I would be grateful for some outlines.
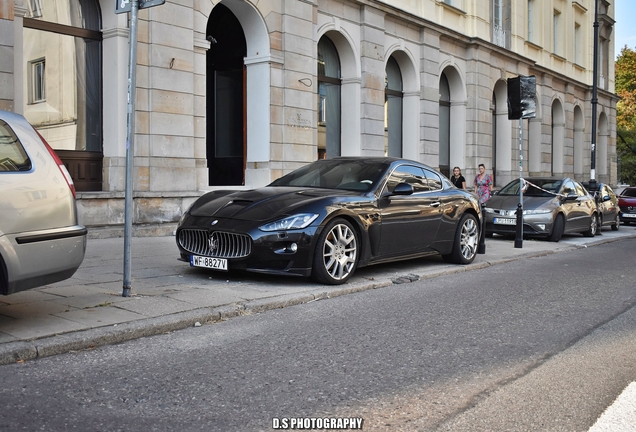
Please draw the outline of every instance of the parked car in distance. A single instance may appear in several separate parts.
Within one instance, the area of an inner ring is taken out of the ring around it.
[[[589,182],[582,182],[583,185],[595,199],[597,205],[598,213],[599,230],[604,226],[610,226],[613,231],[619,230],[620,222],[620,209],[618,203],[618,197],[610,186],[604,183],[597,183],[596,190],[590,190]]]
[[[523,205],[523,232],[524,236],[546,237],[550,241],[558,242],[564,234],[581,233],[585,236],[592,237],[597,233],[598,224],[597,219],[597,207],[594,199],[580,183],[570,178],[524,178]],[[486,202],[485,215],[485,236],[491,236],[495,234],[514,235],[516,231],[516,213],[519,200],[520,179],[516,179],[510,182]]]
[[[633,222],[636,223],[636,186],[633,186],[624,188],[618,197],[619,200],[618,203],[621,213],[620,219],[624,224],[628,225]]]
[[[478,246],[481,216],[478,202],[474,194],[455,188],[449,180],[429,166],[410,160],[384,157],[342,157],[315,161],[290,173],[259,189],[245,191],[227,190],[209,192],[198,199],[183,215],[175,233],[181,259],[192,266],[224,271],[242,269],[254,272],[284,275],[312,276],[319,282],[327,284],[344,284],[358,267],[385,262],[437,254],[454,263],[467,264],[474,260]]]
[[[0,293],[6,295],[66,279],[72,276],[83,261],[86,245],[87,229],[78,223],[73,182],[68,172],[59,158],[37,131],[20,115],[0,110]]]

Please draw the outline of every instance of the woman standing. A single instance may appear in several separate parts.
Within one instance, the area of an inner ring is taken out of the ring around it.
[[[475,177],[474,184],[474,192],[478,195],[480,204],[484,203],[490,198],[491,192],[493,188],[493,184],[492,177],[488,174],[485,173],[485,168],[484,164],[479,164],[478,168],[480,173]]]
[[[462,189],[466,190],[466,181],[465,179],[461,173],[461,171],[459,167],[454,167],[453,171],[453,175],[450,179],[454,186],[460,189]]]

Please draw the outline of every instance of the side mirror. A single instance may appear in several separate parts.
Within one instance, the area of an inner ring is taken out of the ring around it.
[[[576,201],[578,199],[578,195],[574,193],[570,193],[564,198],[566,202],[567,201]]]
[[[414,190],[412,185],[407,183],[399,183],[394,189],[393,191],[393,195],[409,195],[413,194]]]
[[[604,202],[607,201],[611,200],[611,197],[609,195],[605,195],[604,197],[603,195],[603,200]]]

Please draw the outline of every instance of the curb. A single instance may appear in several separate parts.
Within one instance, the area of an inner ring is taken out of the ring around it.
[[[562,249],[526,253],[512,257],[462,266],[458,266],[420,274],[408,274],[385,281],[370,280],[316,291],[281,295],[211,308],[203,308],[103,327],[45,337],[28,341],[14,341],[0,345],[0,365],[20,362],[77,351],[93,349],[102,346],[120,343],[144,337],[153,336],[204,324],[211,324],[244,315],[250,315],[283,308],[370,290],[458,273],[482,269],[522,259],[545,256],[635,237],[601,239],[587,245],[569,245]]]

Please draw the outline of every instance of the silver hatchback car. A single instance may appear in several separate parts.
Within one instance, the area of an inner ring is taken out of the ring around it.
[[[87,229],[78,223],[74,185],[69,173],[59,158],[37,131],[20,115],[0,110],[0,293],[6,295],[66,279],[72,276],[81,264],[85,254]]]
[[[598,228],[598,212],[595,200],[579,182],[569,178],[525,178],[524,182],[523,203],[523,230],[524,236],[545,237],[554,242],[558,242],[563,234],[580,233],[588,237],[594,237]],[[520,181],[517,179],[510,182],[486,202],[485,217],[485,235],[490,237],[494,233],[506,235],[516,234],[516,214],[519,201],[519,193]]]

